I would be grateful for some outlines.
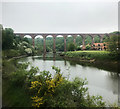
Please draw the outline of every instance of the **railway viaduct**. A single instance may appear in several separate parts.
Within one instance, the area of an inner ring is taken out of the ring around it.
[[[23,37],[27,35],[28,35],[32,37],[33,48],[35,46],[34,41],[35,37],[39,35],[41,35],[43,38],[44,45],[43,43],[44,49],[44,53],[46,53],[46,38],[49,34],[50,35],[53,37],[53,51],[55,54],[56,50],[56,38],[58,35],[62,35],[64,38],[64,50],[66,53],[66,39],[70,34],[73,38],[73,42],[75,45],[76,41],[76,38],[78,35],[82,37],[82,46],[83,44],[82,49],[86,48],[85,47],[85,39],[88,35],[89,36],[92,38],[92,46],[94,42],[94,38],[97,36],[99,36],[100,40],[101,43],[103,40],[103,38],[104,36],[109,37],[110,35],[111,34],[103,33],[105,34],[101,33],[103,34],[99,33],[98,34],[94,33],[96,34],[89,33],[85,34],[87,33],[13,33],[17,36]]]

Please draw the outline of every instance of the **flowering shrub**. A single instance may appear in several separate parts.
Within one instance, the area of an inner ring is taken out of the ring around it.
[[[73,81],[69,81],[64,78],[60,72],[60,68],[59,70],[58,68],[53,66],[52,68],[56,71],[56,74],[52,77],[49,71],[44,71],[39,73],[41,74],[37,76],[33,79],[35,81],[31,81],[30,90],[32,93],[32,98],[31,96],[32,102],[32,106],[35,107],[94,107],[105,106],[105,104],[102,100],[102,97],[100,96],[94,97],[96,96],[90,96],[88,93],[88,88],[84,86],[87,84],[87,81],[80,78],[75,78],[75,80]]]
[[[81,107],[81,108],[88,107],[105,107],[105,103],[103,101],[101,96],[90,96],[88,93],[88,88],[86,87],[87,81],[80,78],[76,78],[72,81],[68,81],[69,79],[64,78],[57,67],[52,67],[56,72],[54,76],[53,77],[49,71],[45,71],[39,72],[39,70],[36,66],[36,68],[32,67],[31,68],[30,70],[26,70],[27,67],[29,63],[24,64],[20,64],[20,63],[16,65],[17,69],[14,69],[16,70],[12,72],[7,74],[7,76],[5,72],[3,74],[3,78],[5,78],[3,84],[4,82],[4,88],[3,90],[5,99],[4,100],[3,98],[4,104],[6,99],[11,103],[6,106],[10,107],[14,106],[23,107],[32,107],[30,106],[37,107]],[[39,73],[41,74],[39,75],[35,75]],[[2,64],[5,65],[5,64],[6,63]],[[7,92],[6,90],[7,88]]]
[[[27,54],[32,54],[32,49],[30,48],[26,48],[25,51]]]
[[[57,70],[54,66],[53,69],[56,69],[56,74],[55,74],[53,78],[51,77],[50,72],[44,71],[40,73],[42,73],[44,74],[39,76],[43,76],[41,77],[43,78],[36,81],[32,81],[31,83],[31,87],[29,88],[35,92],[35,95],[32,97],[31,97],[33,101],[33,102],[32,106],[37,107],[38,107],[44,103],[48,101],[48,99],[52,99],[53,96],[55,92],[55,90],[59,85],[60,84],[62,83],[63,79],[62,74],[61,76],[60,72],[57,72],[58,70],[58,68]]]

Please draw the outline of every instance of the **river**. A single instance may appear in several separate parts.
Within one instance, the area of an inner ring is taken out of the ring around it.
[[[76,77],[79,77],[84,79],[86,78],[88,82],[88,84],[87,86],[89,90],[90,95],[101,95],[103,98],[107,103],[108,104],[118,103],[118,78],[115,72],[112,72],[96,68],[96,67],[89,66],[85,66],[81,65],[76,62],[73,62],[67,61],[61,58],[54,55],[53,57],[51,56],[46,56],[46,58],[41,56],[28,57],[24,58],[21,59],[20,62],[30,62],[30,65],[28,67],[29,70],[31,66],[38,67],[40,71],[46,70],[51,72],[54,76],[54,70],[52,70],[52,66],[55,66],[60,68],[63,75],[65,77],[71,81]]]

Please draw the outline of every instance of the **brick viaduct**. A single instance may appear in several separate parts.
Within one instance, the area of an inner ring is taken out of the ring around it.
[[[55,54],[56,50],[56,38],[58,35],[62,35],[64,38],[64,50],[66,53],[66,39],[68,35],[71,35],[73,38],[73,42],[75,45],[76,41],[76,38],[79,34],[82,38],[82,46],[83,44],[82,49],[86,48],[85,47],[85,39],[88,35],[89,36],[92,38],[92,46],[94,42],[94,38],[97,36],[101,37],[100,38],[100,42],[102,42],[104,36],[108,37],[107,36],[109,37],[111,35],[106,33],[104,34],[91,34],[77,33],[13,33],[17,36],[24,37],[26,35],[28,35],[32,37],[33,46],[34,48],[34,40],[36,36],[41,35],[43,37],[44,45],[44,53],[46,53],[46,38],[49,34],[50,35],[53,37],[53,51]]]

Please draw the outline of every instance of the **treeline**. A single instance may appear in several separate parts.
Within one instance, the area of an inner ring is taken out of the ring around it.
[[[15,56],[24,55],[38,55],[43,53],[43,39],[41,38],[36,38],[35,41],[35,48],[33,48],[32,42],[32,38],[23,37],[17,36],[14,34],[14,30],[10,28],[3,28],[3,27],[1,24],[0,27],[2,31],[2,44],[3,56],[6,57],[10,58]],[[82,44],[82,37],[78,36],[76,39],[76,43],[74,46],[73,41],[73,37],[67,37],[67,49],[68,51],[77,50],[81,50],[80,44],[81,46]],[[60,52],[64,51],[64,38],[62,37],[57,37],[56,40],[56,51],[62,51]],[[48,52],[52,52],[53,50],[53,38],[51,37],[47,37],[46,40],[46,51]],[[86,37],[85,44],[88,46],[87,44],[91,44],[92,40],[91,41],[91,37]],[[99,37],[95,37],[95,42],[99,42],[100,41]],[[90,47],[87,48],[90,49]]]
[[[1,24],[0,27],[2,30],[2,43],[3,55],[4,57],[9,54],[8,58],[11,57],[18,55],[38,55],[43,53],[43,38],[39,38],[39,37],[35,39],[35,48],[33,47],[32,42],[32,38],[16,36],[14,33],[13,29],[9,28],[6,28],[4,29]],[[78,51],[82,49],[82,37],[80,36],[79,35],[76,39],[76,44],[73,43],[73,37],[71,36],[72,37],[67,37],[66,43],[67,45],[67,51],[74,51],[74,50]],[[64,51],[64,38],[62,37],[56,37],[56,51],[59,52],[59,51],[62,52]],[[52,52],[53,50],[53,38],[51,37],[47,37],[46,40],[46,51],[48,52]],[[92,40],[90,36],[87,36],[85,40],[86,50],[90,50],[91,48],[91,46],[90,46],[92,42]],[[112,43],[113,43],[110,48],[113,48],[112,50],[112,52],[114,48],[115,49],[116,48],[112,46],[117,44],[119,44],[115,42],[112,40],[116,40],[118,38],[116,37],[112,39],[111,40],[110,38],[111,42]],[[100,41],[100,40],[99,36],[96,36],[94,40],[95,43],[99,43]],[[103,38],[103,42],[109,41],[108,40],[108,39],[105,35]],[[120,34],[119,32],[112,32],[117,35]],[[12,50],[12,52],[8,52],[10,51]]]

